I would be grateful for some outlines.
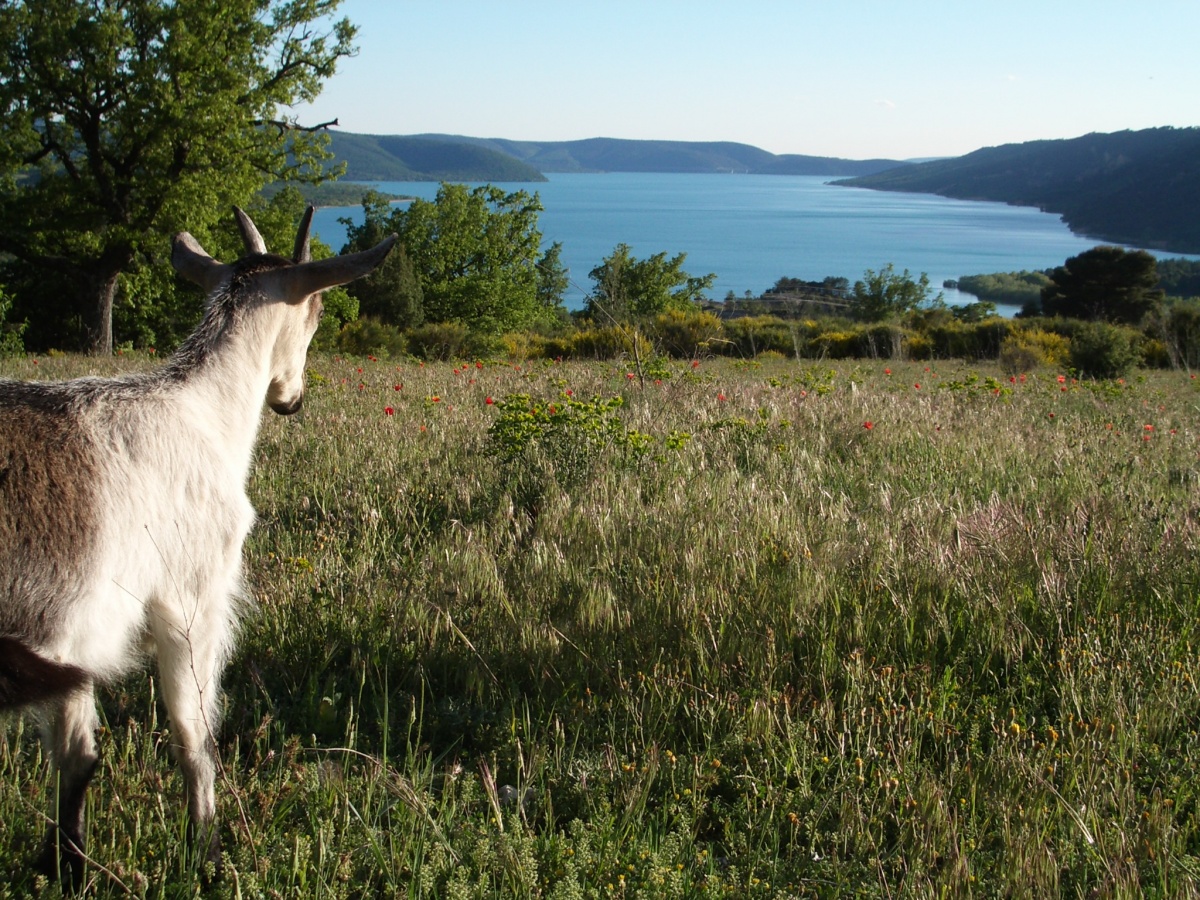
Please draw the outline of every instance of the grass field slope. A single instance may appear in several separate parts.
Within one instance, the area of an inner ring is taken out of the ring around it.
[[[1200,877],[1200,386],[1186,371],[1139,372],[1121,381],[1090,381],[1053,369],[1016,374],[950,362],[730,360],[565,363],[482,360],[430,363],[317,355],[311,359],[304,413],[265,420],[249,491],[261,518],[246,548],[254,604],[227,674],[220,799],[228,868],[212,897],[651,897],[1196,896]],[[90,838],[89,896],[191,897],[199,885],[183,854],[182,790],[151,680],[140,676],[104,689],[102,751]],[[0,898],[56,894],[26,874],[52,788],[31,726],[13,721],[0,734]],[[63,357],[0,360],[0,375],[37,379],[157,364],[133,353],[112,362]]]

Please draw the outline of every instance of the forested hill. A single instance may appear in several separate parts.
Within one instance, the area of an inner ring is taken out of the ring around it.
[[[602,138],[563,142],[536,142],[431,134],[404,136],[381,136],[333,132],[331,148],[337,159],[347,162],[346,180],[393,180],[542,181],[545,173],[618,172],[745,173],[837,176],[866,175],[905,164],[895,160],[852,160],[800,155],[777,155],[750,145],[730,142],[642,141]]]
[[[1106,134],[1091,134],[1074,139],[1037,141],[982,149],[959,158],[923,163],[838,182],[847,185],[882,190],[929,193],[961,199],[997,201],[1040,208],[1060,215],[1072,231],[1108,241],[1185,253],[1200,253],[1200,128],[1159,128]]]
[[[431,137],[366,135],[344,132],[332,132],[330,148],[336,160],[348,164],[344,179],[354,181],[489,181],[534,182],[547,180],[539,170],[509,154],[482,145],[460,140],[443,140]]]

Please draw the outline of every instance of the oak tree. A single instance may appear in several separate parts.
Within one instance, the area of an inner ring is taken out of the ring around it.
[[[245,204],[269,180],[317,181],[324,178],[324,133],[282,115],[281,110],[315,98],[340,59],[352,53],[353,25],[330,19],[341,0],[13,0],[0,4],[0,250],[10,260],[3,278],[15,287],[18,312],[42,313],[43,322],[79,320],[86,348],[98,354],[112,351],[112,308],[123,275],[167,257],[171,233],[186,229],[204,241],[234,203]],[[65,340],[49,330],[42,337]]]

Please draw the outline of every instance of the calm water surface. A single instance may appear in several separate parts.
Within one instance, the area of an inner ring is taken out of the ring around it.
[[[829,185],[828,177],[689,174],[612,173],[608,174],[551,174],[545,184],[500,184],[504,189],[537,192],[545,209],[538,217],[545,247],[558,240],[572,280],[566,305],[577,309],[592,286],[588,273],[621,242],[628,243],[638,259],[660,252],[688,254],[683,268],[692,276],[715,272],[714,299],[750,291],[757,296],[784,276],[815,280],[834,275],[856,281],[868,267],[877,270],[889,263],[915,274],[927,272],[934,286],[963,275],[1049,268],[1100,242],[1072,234],[1056,215],[997,203],[962,201],[927,195],[883,192]],[[313,231],[337,250],[346,242],[339,216],[362,221],[362,208],[318,210]],[[426,182],[375,182],[379,190],[433,200],[439,185]],[[947,302],[964,302],[974,298],[947,290]]]

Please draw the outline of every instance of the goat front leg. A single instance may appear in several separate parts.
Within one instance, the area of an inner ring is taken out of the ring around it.
[[[51,878],[57,877],[65,887],[76,890],[82,885],[85,858],[84,809],[87,788],[98,763],[98,757],[95,734],[99,724],[95,706],[92,682],[90,680],[51,706],[51,717],[44,736],[54,762],[57,781],[54,806],[51,812],[52,821],[36,868]]]
[[[194,621],[186,632],[174,624],[155,629],[161,687],[173,734],[172,745],[185,782],[188,808],[190,845],[202,870],[212,863],[214,875],[220,876],[221,850],[216,818],[214,782],[217,770],[215,734],[220,714],[218,678],[224,647],[220,639],[224,630],[220,627],[212,629]],[[207,871],[203,871],[205,881],[209,877]]]

